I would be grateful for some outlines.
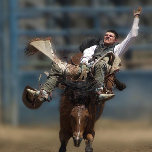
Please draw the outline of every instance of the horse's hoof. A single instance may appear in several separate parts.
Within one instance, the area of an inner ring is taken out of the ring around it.
[[[60,147],[59,152],[66,152],[66,148],[64,147]]]
[[[93,152],[93,148],[87,147],[86,149],[85,147],[85,152]]]

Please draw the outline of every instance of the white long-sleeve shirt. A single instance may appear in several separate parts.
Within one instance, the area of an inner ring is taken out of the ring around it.
[[[138,36],[138,32],[139,26],[138,27],[139,22],[139,18],[137,17],[135,17],[133,23],[131,30],[125,39],[120,43],[114,47],[114,54],[120,57],[120,56],[126,52],[131,45],[134,39]],[[85,63],[88,64],[88,62],[91,58],[92,60],[92,57],[97,46],[98,45],[93,45],[95,46],[92,46],[88,48],[83,51],[83,55],[81,59],[81,63]]]

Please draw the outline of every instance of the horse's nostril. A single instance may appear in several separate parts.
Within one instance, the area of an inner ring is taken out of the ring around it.
[[[74,146],[79,147],[82,140],[82,138],[77,137],[73,137],[74,145]]]

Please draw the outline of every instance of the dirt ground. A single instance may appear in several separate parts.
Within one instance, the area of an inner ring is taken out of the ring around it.
[[[152,152],[152,125],[151,123],[146,121],[138,122],[129,122],[109,120],[102,120],[98,122],[97,121],[96,130],[96,134],[95,139],[93,144],[94,152]],[[59,148],[60,145],[58,137],[59,125],[55,126],[55,125],[47,127],[38,127],[34,126],[30,127],[13,127],[1,125],[0,128],[0,152],[57,152]],[[81,145],[78,149],[73,146],[73,142],[71,138],[67,147],[67,152],[84,152],[85,146],[84,142],[83,141]]]

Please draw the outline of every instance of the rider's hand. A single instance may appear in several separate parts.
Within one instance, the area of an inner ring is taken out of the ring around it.
[[[142,7],[138,7],[136,11],[135,9],[133,14],[134,16],[135,17],[139,17],[142,11]]]
[[[81,74],[79,78],[79,80],[85,80],[87,76],[88,70],[88,68],[86,64],[83,63],[80,65],[81,69]]]

